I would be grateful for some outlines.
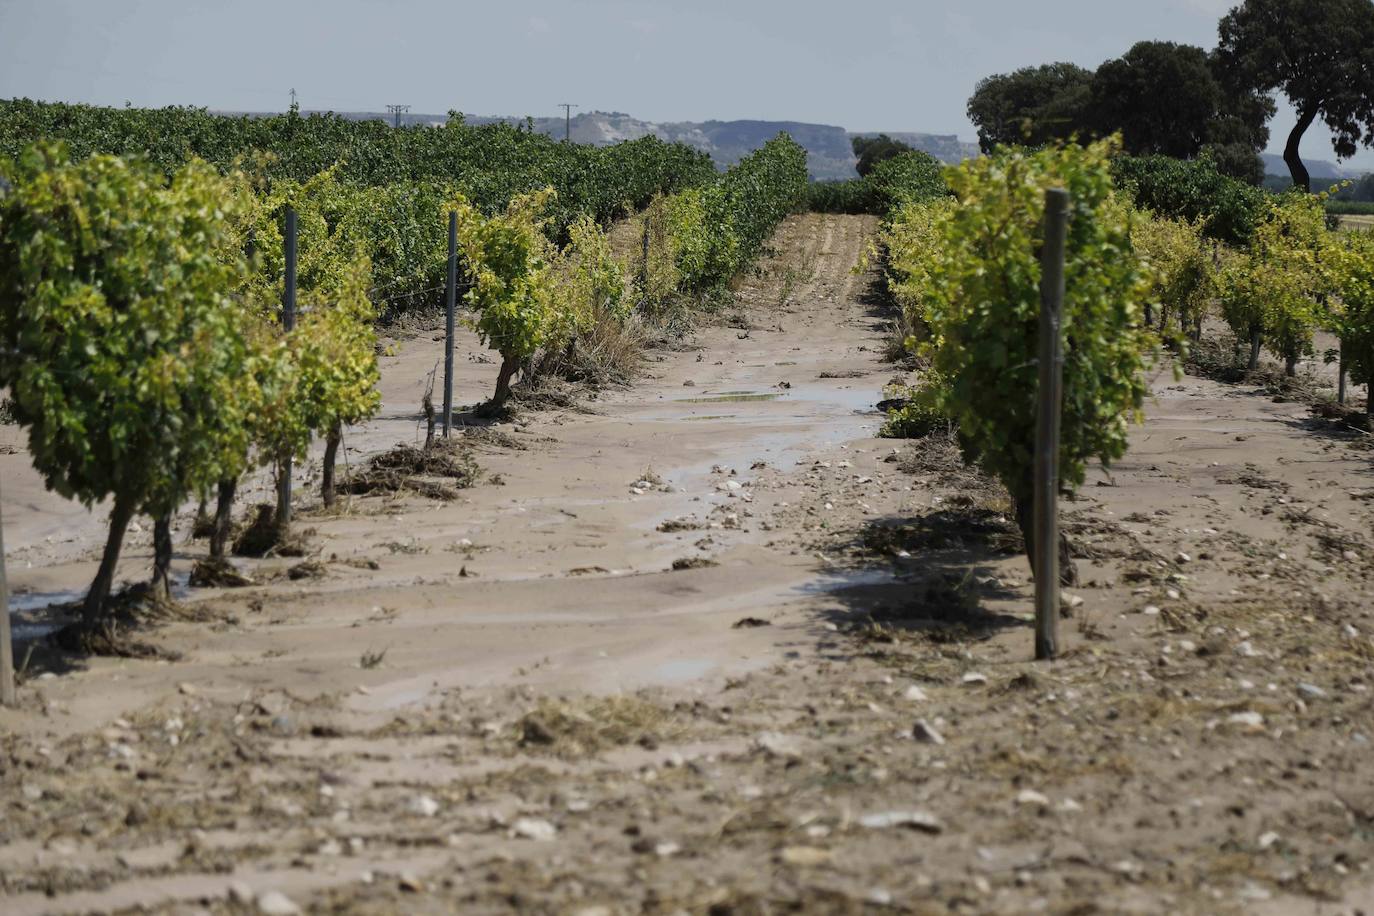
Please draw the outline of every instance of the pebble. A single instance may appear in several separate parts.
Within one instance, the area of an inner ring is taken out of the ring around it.
[[[1263,728],[1264,722],[1263,716],[1260,713],[1252,711],[1233,713],[1226,721],[1230,724],[1240,726],[1249,730],[1259,730]]]
[[[1250,641],[1246,640],[1239,643],[1235,646],[1233,651],[1238,655],[1244,657],[1255,657],[1259,654],[1255,649],[1253,645]]]
[[[903,693],[903,699],[914,702],[925,702],[928,698],[926,693],[919,685],[909,685]]]
[[[1326,691],[1319,687],[1310,683],[1302,682],[1297,685],[1297,692],[1307,699],[1321,699],[1327,696]]]
[[[439,803],[431,797],[427,795],[419,795],[412,798],[408,805],[408,809],[411,813],[426,817],[431,817],[437,814],[440,809]]]
[[[1015,799],[1016,805],[1029,806],[1034,806],[1040,808],[1044,808],[1049,805],[1049,801],[1048,797],[1041,793],[1032,789],[1023,789],[1016,795]]]
[[[512,825],[511,832],[515,836],[538,841],[551,841],[556,837],[557,829],[552,823],[542,819],[522,817],[517,819]]]
[[[946,744],[945,740],[941,733],[937,730],[925,720],[921,719],[915,723],[912,734],[913,738],[919,742],[934,744],[938,746]]]
[[[234,881],[229,883],[227,890],[228,897],[230,901],[241,906],[248,906],[252,904],[254,900],[254,894],[251,888],[246,883],[239,881]]]
[[[987,676],[978,672],[968,672],[963,675],[961,679],[962,683],[968,685],[979,685],[986,684],[988,680]]]
[[[1166,597],[1172,600],[1177,600],[1181,597],[1181,593],[1178,590],[1170,588],[1166,590]]]
[[[178,691],[182,694],[188,696],[194,696],[198,693],[198,689],[192,684],[188,682],[182,682],[178,684]]]
[[[1161,613],[1161,609],[1157,606],[1153,605],[1147,605],[1142,609],[1142,613],[1147,616],[1157,616]]]
[[[804,846],[793,846],[782,849],[779,858],[782,863],[797,867],[813,867],[829,863],[832,857],[830,850],[816,847]]]
[[[1258,841],[1258,845],[1261,850],[1267,850],[1281,839],[1279,834],[1273,831],[1269,831],[1259,836]]]
[[[1176,554],[1176,561],[1180,563],[1186,563],[1191,562],[1191,557],[1188,553],[1180,551],[1180,552]]]
[[[421,879],[412,872],[403,872],[398,878],[398,886],[400,890],[412,893],[419,893],[424,891],[425,886]]]
[[[769,731],[758,734],[754,741],[755,746],[772,757],[795,758],[801,757],[795,740],[778,732]]]
[[[294,916],[302,911],[290,898],[278,891],[268,891],[257,896],[256,905],[259,912],[268,916]]]
[[[871,829],[886,829],[894,827],[907,827],[929,833],[936,834],[943,830],[943,823],[930,813],[921,811],[885,811],[862,816],[859,820],[861,826]]]
[[[1075,814],[1083,811],[1082,805],[1072,798],[1066,797],[1055,806],[1055,811],[1062,814]]]

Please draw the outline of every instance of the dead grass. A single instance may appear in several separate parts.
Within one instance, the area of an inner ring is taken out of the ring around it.
[[[588,697],[573,699],[541,699],[536,707],[522,716],[518,723],[518,745],[527,750],[538,750],[566,757],[587,756],[607,749],[636,743],[651,746],[681,731],[682,725],[675,723],[672,711],[635,696],[613,696],[604,698]]]
[[[451,501],[458,497],[458,490],[472,486],[478,478],[479,468],[467,448],[456,440],[440,440],[427,449],[403,444],[372,458],[357,472],[348,476],[339,486],[340,493],[355,495],[392,494],[403,491],[410,491],[434,500]]]

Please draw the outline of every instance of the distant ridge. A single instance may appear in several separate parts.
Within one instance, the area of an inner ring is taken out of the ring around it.
[[[807,150],[809,175],[815,180],[837,180],[857,177],[850,139],[855,136],[873,136],[877,132],[851,133],[838,126],[791,121],[750,120],[687,122],[650,122],[619,112],[590,111],[571,118],[571,139],[579,143],[606,145],[650,135],[672,142],[680,142],[710,154],[719,169],[728,168],[783,130]],[[961,142],[956,136],[890,131],[889,135],[947,162],[957,162],[979,153],[976,144]],[[528,118],[464,114],[465,121],[472,124],[503,123],[518,124],[532,123],[534,130],[559,139],[565,135],[565,120],[560,117]],[[441,125],[447,122],[448,115],[404,113],[399,122],[405,125]],[[352,120],[380,120],[392,122],[394,115],[383,112],[335,112],[338,116]],[[258,117],[276,113],[224,111],[219,113]]]

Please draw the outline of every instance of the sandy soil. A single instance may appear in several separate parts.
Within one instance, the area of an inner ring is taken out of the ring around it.
[[[960,463],[951,442],[875,440],[881,387],[897,373],[883,358],[885,318],[851,270],[875,226],[867,218],[814,215],[789,219],[721,322],[682,350],[653,352],[642,382],[566,409],[531,411],[472,444],[483,479],[454,502],[368,496],[333,515],[305,506],[323,576],[289,579],[290,560],[241,561],[257,586],[187,595],[201,622],[172,622],[144,636],[182,657],[174,662],[36,657],[19,711],[0,711],[0,910],[7,914],[103,912],[643,912],[1350,913],[1374,903],[1374,700],[1371,696],[1374,481],[1367,435],[1342,430],[1262,388],[1163,374],[1125,462],[1094,475],[1067,513],[1083,581],[1062,631],[1069,650],[1054,664],[1031,663],[1030,584],[1000,492]],[[83,587],[93,571],[102,518],[42,492],[10,427],[3,429],[6,539],[26,635],[51,622],[41,605]],[[384,365],[382,417],[349,438],[352,461],[416,435],[419,393],[441,347],[428,333],[400,341]],[[459,350],[459,400],[484,395],[496,371],[472,339]],[[147,575],[149,543],[137,534],[121,571],[128,581]],[[179,572],[204,551],[181,534]]]

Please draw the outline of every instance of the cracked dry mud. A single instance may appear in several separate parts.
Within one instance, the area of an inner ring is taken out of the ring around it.
[[[104,912],[541,913],[1352,913],[1374,901],[1374,760],[1371,452],[1255,388],[1162,373],[1125,461],[1091,479],[1065,513],[1084,583],[1062,628],[1067,653],[1053,664],[1031,663],[1030,581],[1002,495],[940,440],[875,440],[882,386],[896,373],[882,358],[884,316],[852,269],[875,227],[867,217],[791,217],[721,323],[698,334],[695,349],[653,353],[640,383],[584,403],[593,411],[541,410],[474,439],[483,480],[449,503],[406,495],[356,497],[336,516],[305,508],[323,575],[291,580],[287,560],[243,561],[254,587],[193,591],[186,599],[216,622],[166,624],[145,636],[182,656],[178,662],[52,659],[35,663],[19,711],[0,711],[0,910],[7,914]],[[1,456],[11,574],[25,609],[84,586],[94,566],[101,519],[44,494],[22,454]],[[423,333],[383,360],[383,416],[350,436],[351,462],[415,437],[420,387],[441,349]],[[470,338],[460,352],[459,400],[477,400],[495,373]],[[130,581],[145,575],[150,546],[136,534],[120,573]],[[204,551],[179,533],[179,573]],[[45,612],[23,610],[19,623],[40,627]],[[0,443],[23,446],[9,426]]]

